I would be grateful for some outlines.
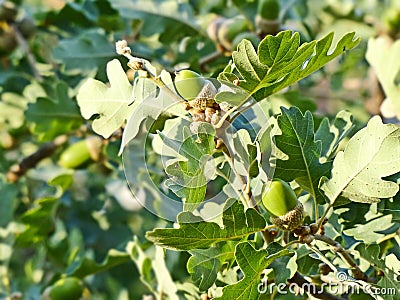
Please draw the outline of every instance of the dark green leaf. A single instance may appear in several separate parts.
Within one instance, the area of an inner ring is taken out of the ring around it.
[[[265,228],[266,224],[265,220],[255,209],[250,208],[245,211],[243,205],[238,201],[234,199],[230,199],[226,201],[223,217],[223,223],[224,227],[222,228],[216,223],[203,221],[200,217],[195,216],[189,212],[184,212],[179,215],[179,219],[180,227],[171,229],[156,229],[146,234],[147,239],[158,245],[162,246],[169,249],[182,250],[201,249],[208,248],[215,243],[222,241],[235,240],[239,240],[259,231]]]
[[[14,211],[17,205],[17,195],[18,189],[17,191],[17,186],[6,183],[6,182],[5,178],[1,175],[0,176],[0,188],[2,200],[1,199],[0,220],[0,227],[5,227],[8,223],[12,221],[14,213]]]
[[[82,123],[82,119],[77,104],[69,95],[69,89],[66,83],[62,82],[58,82],[55,87],[56,94],[54,98],[38,98],[37,102],[29,104],[26,113],[26,119],[30,124],[32,132],[39,136],[39,140],[52,140],[58,135],[70,132],[70,131],[79,127]]]
[[[261,273],[278,258],[287,255],[291,254],[290,250],[286,249],[275,243],[269,244],[267,248],[262,250],[257,250],[248,242],[244,242],[237,245],[235,251],[235,256],[240,268],[244,274],[244,278],[237,283],[232,285],[229,285],[223,288],[223,295],[216,299],[224,300],[224,299],[228,300],[235,299],[239,300],[258,299],[260,298],[259,286],[261,282]]]
[[[346,111],[340,111],[336,116],[331,125],[328,118],[324,118],[315,134],[315,139],[316,141],[320,140],[322,144],[321,156],[329,159],[335,152],[339,144],[351,131],[354,127],[352,115]]]
[[[72,38],[68,40],[62,40],[58,46],[53,51],[54,58],[65,65],[65,70],[70,75],[86,73],[97,69],[100,65],[104,65],[107,61],[116,56],[114,44],[108,41],[104,33],[98,30],[86,32],[77,37]]]
[[[208,249],[204,250],[192,250],[188,252],[192,255],[187,263],[187,267],[188,271],[191,275],[193,282],[198,286],[200,291],[206,291],[213,285],[217,278],[217,274],[220,270],[223,264],[226,260],[234,257],[234,245],[231,243],[222,243]]]
[[[239,45],[237,51],[233,52],[232,56],[236,67],[243,79],[240,86],[258,101],[259,101],[298,81],[314,72],[342,53],[357,46],[360,40],[359,38],[353,40],[355,33],[348,33],[340,39],[334,50],[328,55],[333,39],[333,33],[330,33],[320,40],[307,43],[300,45],[300,37],[297,32],[293,34],[290,30],[280,32],[275,36],[269,35],[261,42],[258,48],[258,54],[255,50],[250,41],[244,39]],[[217,94],[217,99],[229,99],[229,95],[234,95],[229,91],[224,91]],[[237,105],[237,103],[232,103],[232,105]]]
[[[130,261],[130,257],[128,253],[119,251],[114,249],[110,249],[107,254],[106,258],[100,263],[97,262],[91,258],[87,257],[80,257],[78,256],[74,258],[71,264],[67,267],[66,274],[69,276],[74,276],[78,277],[83,278],[89,275],[104,271],[115,266],[126,263]]]
[[[276,146],[288,156],[287,160],[278,159],[276,165],[275,176],[286,181],[290,181],[295,180],[301,187],[307,191],[320,203],[325,203],[324,197],[318,188],[320,180],[322,176],[329,176],[330,172],[331,164],[327,162],[323,163],[319,161],[321,153],[321,141],[315,141],[314,135],[313,118],[310,112],[306,112],[304,116],[295,106],[289,109],[281,108],[282,113],[278,118],[278,124],[283,134],[275,136]]]
[[[180,39],[184,36],[199,34],[199,29],[197,25],[194,21],[195,19],[190,5],[172,0],[156,0],[152,1],[142,0],[134,0],[130,1],[118,0],[111,0],[110,2],[113,8],[119,11],[122,17],[129,19],[139,19],[144,23],[141,31],[144,36],[151,36],[155,34],[160,34],[160,41],[167,44]]]

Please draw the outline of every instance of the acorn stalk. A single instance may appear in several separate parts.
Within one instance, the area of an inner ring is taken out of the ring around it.
[[[296,195],[288,183],[279,179],[275,179],[271,184],[268,190],[264,195],[262,201],[264,206],[270,215],[270,219],[271,223],[275,225],[281,229],[289,231],[293,230],[301,226],[304,216],[304,209],[303,205],[299,202]]]

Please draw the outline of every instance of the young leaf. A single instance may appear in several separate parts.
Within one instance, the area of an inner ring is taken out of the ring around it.
[[[203,221],[201,218],[195,216],[190,212],[184,212],[179,215],[180,227],[178,228],[156,229],[146,234],[146,238],[155,244],[170,249],[180,250],[203,249],[208,248],[215,243],[222,241],[235,240],[239,240],[246,237],[251,234],[258,232],[265,228],[266,224],[264,217],[259,214],[254,208],[250,208],[245,211],[243,205],[238,201],[231,198],[226,201],[225,208],[223,215],[223,221],[224,227],[222,228],[216,223]]]
[[[105,138],[109,138],[114,131],[121,127],[124,121],[131,116],[134,106],[128,105],[131,103],[132,87],[119,61],[115,59],[107,63],[107,73],[111,86],[109,89],[104,83],[90,78],[80,87],[77,97],[78,104],[80,107],[82,116],[86,119],[99,115],[99,117],[93,121],[93,130]]]
[[[159,131],[159,134],[166,146],[176,151],[179,156],[184,158],[184,160],[175,161],[166,168],[166,173],[173,177],[166,180],[166,184],[170,189],[184,201],[184,211],[194,211],[197,207],[204,199],[206,193],[207,181],[207,164],[213,161],[212,154],[215,148],[214,138],[215,130],[209,123],[203,123],[199,126],[197,136],[192,135],[188,127],[183,127],[183,141],[174,140],[169,138]]]
[[[137,136],[141,125],[144,120],[152,119],[155,120],[163,113],[167,114],[178,114],[180,113],[185,114],[182,107],[174,104],[178,103],[163,89],[159,89],[150,79],[139,77],[134,82],[132,97],[131,101],[135,102],[132,105],[133,113],[129,118],[124,131],[119,154],[121,154],[126,145]],[[172,79],[169,73],[163,70],[160,75],[162,80],[165,85],[172,86]],[[153,68],[149,63],[149,68]]]
[[[340,151],[333,162],[332,179],[324,178],[321,188],[332,203],[341,195],[352,201],[367,203],[380,202],[379,198],[389,198],[394,196],[399,190],[399,184],[381,179],[385,177],[400,172],[400,127],[390,124],[383,124],[379,116],[375,116],[368,122],[367,126],[358,132],[351,138],[344,151]]]
[[[166,265],[165,254],[162,248],[156,246],[154,251],[144,251],[137,238],[135,235],[134,240],[128,243],[126,249],[132,260],[136,265],[141,275],[141,281],[148,287],[150,291],[156,294],[164,294],[171,300],[179,300],[177,293],[177,288]]]
[[[303,117],[299,109],[295,107],[288,109],[281,107],[282,114],[278,118],[278,124],[283,134],[275,136],[276,146],[288,156],[287,160],[278,159],[276,162],[275,176],[286,181],[290,181],[295,180],[301,187],[307,191],[320,203],[325,203],[323,195],[318,188],[319,182],[322,176],[328,176],[331,168],[331,163],[327,162],[323,163],[319,161],[321,153],[321,142],[315,140],[312,114],[307,111]]]
[[[206,291],[213,285],[217,278],[217,275],[221,267],[226,260],[234,257],[234,245],[231,243],[222,243],[208,249],[203,250],[201,249],[188,251],[192,255],[189,259],[187,263],[187,267],[188,271],[191,275],[193,282],[198,286],[200,291]]]
[[[236,299],[240,300],[255,299],[259,299],[260,296],[259,287],[261,283],[261,276],[263,271],[276,259],[283,256],[291,254],[290,250],[283,247],[276,243],[269,244],[266,249],[256,251],[249,242],[245,242],[237,244],[235,251],[235,256],[240,268],[244,274],[244,278],[237,283],[232,285],[229,285],[223,288],[223,295],[215,299],[226,300]]]
[[[22,223],[26,226],[23,231],[19,233],[16,239],[16,244],[23,247],[27,247],[30,245],[46,240],[53,227],[54,220],[56,207],[58,206],[59,202],[59,197],[46,197],[39,199],[35,200],[35,206],[23,214],[20,219]]]
[[[391,117],[396,116],[400,119],[400,85],[398,84],[397,77],[400,70],[400,61],[398,58],[398,54],[400,50],[400,42],[399,40],[392,44],[390,40],[381,37],[375,39],[371,38],[368,42],[368,46],[366,54],[366,58],[374,69],[385,93],[387,98],[381,108],[382,109],[388,106],[388,105],[392,107],[391,111],[381,111],[385,115],[390,114],[386,117]]]
[[[232,57],[236,67],[243,79],[240,83],[240,87],[244,89],[258,101],[259,101],[304,78],[319,69],[339,55],[346,51],[356,47],[360,40],[359,38],[353,40],[355,32],[348,33],[341,38],[332,52],[328,54],[333,38],[333,33],[328,34],[320,40],[305,43],[300,46],[300,37],[297,32],[293,34],[290,30],[280,32],[275,36],[269,35],[260,43],[257,54],[250,41],[244,39],[238,46],[238,50],[232,53]],[[221,99],[228,100],[230,94],[233,98],[235,93],[231,91],[223,91],[216,95],[217,100]],[[221,73],[220,80],[228,78]],[[232,105],[237,105],[237,103],[232,103]]]
[[[351,113],[344,111],[340,111],[336,116],[331,125],[328,118],[324,118],[321,123],[315,134],[315,139],[316,141],[320,140],[322,144],[321,156],[328,159],[334,154],[339,144],[351,131],[354,127],[353,120]]]

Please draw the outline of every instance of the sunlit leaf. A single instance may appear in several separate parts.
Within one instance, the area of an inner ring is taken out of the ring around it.
[[[137,266],[138,269],[141,276],[141,281],[153,292],[166,294],[170,300],[178,300],[177,292],[177,288],[167,268],[166,264],[164,250],[160,247],[156,247],[154,251],[144,251],[137,238],[138,237],[134,237],[134,241],[129,242],[127,246],[127,252],[129,253],[130,257]],[[154,250],[154,249],[147,249],[150,250]]]
[[[132,88],[122,67],[119,61],[115,59],[111,61],[107,64],[107,73],[111,86],[107,87],[104,83],[93,79],[88,79],[80,88],[77,96],[77,100],[83,117],[88,119],[94,116],[98,117],[93,122],[93,130],[104,137],[107,138],[122,125],[125,120],[130,117],[134,108],[131,104]]]
[[[396,116],[400,119],[400,86],[398,83],[398,74],[400,70],[400,61],[398,58],[398,54],[400,50],[400,41],[393,42],[387,38],[381,37],[378,38],[371,38],[368,42],[368,46],[366,54],[366,58],[374,69],[385,93],[387,98],[381,108],[383,114],[388,117]]]
[[[389,198],[394,196],[399,190],[399,184],[381,178],[400,172],[400,127],[390,124],[383,124],[380,117],[376,116],[369,121],[366,127],[359,131],[351,138],[344,151],[341,151],[337,154],[333,164],[332,179],[325,179],[321,187],[332,203],[341,195],[353,201],[366,203],[379,202],[379,198]]]

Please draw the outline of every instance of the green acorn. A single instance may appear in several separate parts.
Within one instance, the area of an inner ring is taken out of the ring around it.
[[[270,220],[273,224],[282,229],[290,231],[295,229],[301,226],[304,216],[304,209],[302,204],[298,200],[296,195],[288,183],[279,179],[275,179],[271,184],[268,190],[264,195],[262,199],[264,206],[270,214]]]
[[[85,288],[82,282],[79,278],[73,277],[65,277],[67,278],[62,278],[57,281],[51,286],[46,289],[43,294],[42,297],[43,300],[79,300],[85,298],[84,296]]]
[[[61,153],[60,158],[58,164],[66,168],[76,168],[83,164],[91,159],[95,161],[99,160],[101,153],[102,139],[96,136],[92,136],[77,142],[73,144]]]
[[[233,41],[238,34],[248,31],[250,29],[249,26],[248,22],[245,18],[241,16],[238,16],[233,18],[227,19],[221,24],[218,30],[218,40],[222,46],[226,49],[230,51],[234,50],[233,45]]]
[[[177,72],[174,81],[176,90],[184,99],[188,101],[192,100],[198,96],[204,86],[205,80],[201,75],[191,70],[182,70]]]
[[[260,33],[264,35],[271,34],[275,34],[279,32],[280,26],[279,14],[280,10],[280,5],[278,0],[260,0],[258,8],[258,13],[255,19],[256,25]]]
[[[280,5],[278,0],[262,0],[259,2],[258,11],[258,15],[262,18],[266,20],[274,20],[278,18],[279,17]]]

